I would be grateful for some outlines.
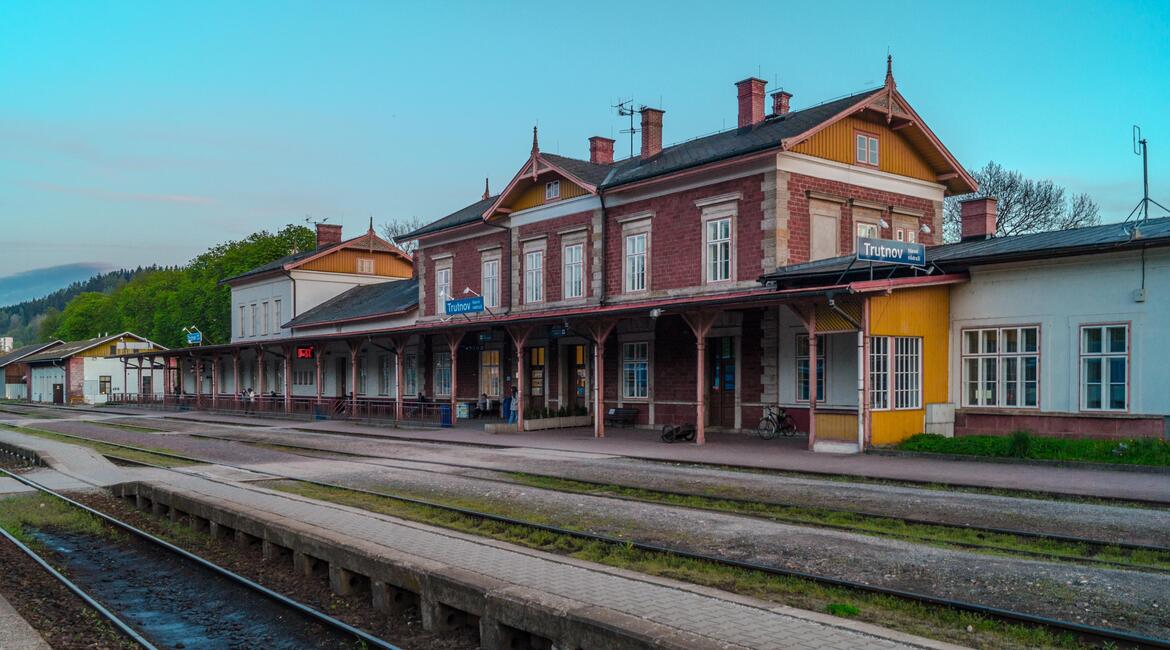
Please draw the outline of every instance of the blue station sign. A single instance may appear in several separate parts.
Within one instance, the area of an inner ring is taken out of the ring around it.
[[[449,315],[479,313],[484,311],[484,303],[483,298],[478,296],[454,300],[450,300],[446,301],[446,312]]]
[[[857,261],[863,261],[916,266],[920,267],[925,266],[925,248],[924,244],[892,240],[869,238],[858,238],[856,256]]]
[[[191,331],[186,333],[186,340],[188,345],[198,345],[202,343],[202,332],[196,331]]]

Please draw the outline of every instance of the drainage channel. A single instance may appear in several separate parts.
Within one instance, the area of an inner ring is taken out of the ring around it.
[[[15,473],[0,468],[2,474],[98,518],[114,529],[114,535],[43,528],[27,531],[49,560],[4,530],[3,535],[132,640],[144,647],[197,648],[228,647],[298,648],[377,648],[397,650],[396,646],[251,581],[109,515],[89,507]]]

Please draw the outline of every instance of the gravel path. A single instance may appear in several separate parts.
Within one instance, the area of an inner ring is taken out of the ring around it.
[[[1170,574],[1105,569],[1061,563],[1027,560],[946,549],[839,531],[785,524],[733,515],[502,484],[473,478],[398,468],[377,469],[347,461],[321,461],[311,466],[310,477],[356,487],[374,488],[432,498],[465,498],[505,504],[522,516],[584,528],[592,532],[815,573],[899,589],[932,594],[1095,625],[1110,626],[1170,638],[1170,621],[1163,613],[1170,610]],[[303,465],[287,473],[301,475],[309,467]]]

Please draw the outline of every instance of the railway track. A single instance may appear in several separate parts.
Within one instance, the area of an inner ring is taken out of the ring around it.
[[[400,650],[396,646],[315,609],[272,590],[110,515],[90,507],[16,473],[0,467],[0,473],[35,490],[95,516],[113,527],[177,556],[201,569],[226,579],[242,588],[276,603],[293,614],[331,630],[361,646],[386,650]],[[135,643],[150,650],[157,647],[139,632],[103,605],[99,601],[53,567],[50,563],[1,527],[0,534],[39,565]]]
[[[134,446],[95,440],[71,434],[57,434],[197,463],[218,465],[280,480],[287,480],[369,496],[390,499],[404,503],[451,512],[471,518],[527,528],[589,541],[614,545],[771,575],[799,579],[822,585],[895,598],[921,604],[975,614],[1009,623],[1040,627],[1059,634],[1070,634],[1087,643],[1109,648],[1170,649],[1170,640],[1109,628],[1095,626],[928,594],[884,587],[802,571],[693,551],[554,526],[393,493],[364,489],[323,481],[299,478],[212,460],[139,448]],[[152,464],[139,460],[122,458],[123,461],[182,474],[179,470]],[[207,479],[223,483],[229,482]]]

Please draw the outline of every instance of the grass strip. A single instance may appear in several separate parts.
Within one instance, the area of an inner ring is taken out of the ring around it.
[[[942,546],[968,549],[973,546],[1002,554],[1039,555],[1055,560],[1080,560],[1122,564],[1138,569],[1144,568],[1170,570],[1170,552],[1128,549],[1108,545],[1084,544],[994,532],[972,528],[906,522],[900,519],[823,508],[742,501],[715,497],[683,495],[618,485],[606,485],[511,471],[508,476],[519,483],[542,489],[583,494],[609,496],[667,505],[760,517],[773,521],[845,529],[856,532]]]
[[[35,493],[33,494],[8,496],[0,500],[0,526],[22,542],[34,548],[40,546],[40,542],[32,535],[33,530],[46,529],[111,538],[117,538],[119,533],[108,526],[99,518],[59,499],[45,494]]]
[[[1155,466],[1170,467],[1170,441],[1155,439],[1129,439],[1125,440],[1052,438],[1035,436],[1025,431],[1018,431],[1009,436],[965,436],[949,438],[934,434],[917,434],[898,444],[897,450],[985,457]]]
[[[625,544],[588,540],[522,525],[512,525],[454,512],[443,508],[412,503],[390,497],[292,480],[264,482],[264,487],[454,530],[620,568],[716,588],[814,611],[847,613],[852,618],[908,633],[985,648],[1051,647],[1060,648],[1084,647],[1072,634],[1057,634],[1044,628],[1008,623],[974,614],[883,595],[830,586],[799,578],[782,576],[683,557],[666,552],[647,551]],[[521,516],[505,504],[459,498],[449,505],[509,516]],[[533,524],[549,523],[529,516]]]
[[[167,467],[177,467],[198,464],[193,461],[180,459],[163,455],[121,447],[115,445],[35,428],[15,426],[0,423],[0,428],[65,443],[88,447],[102,454],[106,454]],[[171,453],[165,449],[153,448],[153,451]]]

